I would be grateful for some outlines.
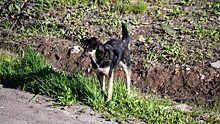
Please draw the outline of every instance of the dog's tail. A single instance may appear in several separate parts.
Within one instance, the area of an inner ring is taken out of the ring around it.
[[[126,44],[128,47],[130,43],[130,38],[128,30],[125,24],[123,22],[122,24],[122,39]]]

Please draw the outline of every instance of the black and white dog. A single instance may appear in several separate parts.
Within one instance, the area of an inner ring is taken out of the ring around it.
[[[82,39],[81,42],[83,45],[84,51],[81,57],[85,58],[90,57],[92,65],[94,71],[97,75],[99,81],[103,91],[105,92],[105,85],[104,81],[106,75],[108,78],[108,94],[107,101],[111,100],[113,89],[113,77],[115,68],[120,64],[122,67],[126,75],[126,79],[127,83],[126,82],[127,93],[129,96],[130,92],[130,84],[131,70],[130,51],[129,53],[130,38],[129,33],[125,24],[123,22],[122,25],[122,40],[112,39],[103,44],[96,38],[95,37],[88,39]]]

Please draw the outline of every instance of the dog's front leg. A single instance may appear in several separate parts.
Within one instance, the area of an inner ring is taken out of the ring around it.
[[[113,77],[114,73],[113,75],[113,70],[109,72],[108,81],[108,96],[107,101],[110,101],[112,96],[113,88]]]
[[[101,74],[97,74],[98,79],[100,83],[100,85],[102,89],[103,92],[105,92],[105,76]]]
[[[127,69],[127,71],[125,71],[126,75],[126,82],[127,94],[130,95],[130,91],[131,77],[131,69]]]

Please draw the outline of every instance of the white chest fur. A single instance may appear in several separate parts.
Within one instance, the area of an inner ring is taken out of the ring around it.
[[[95,54],[96,50],[94,50],[91,52],[88,53],[92,56],[92,58],[95,63],[97,67],[97,69],[94,69],[95,73],[100,73],[101,71],[104,75],[108,76],[110,68],[111,67],[108,67],[100,68],[98,64],[96,64],[96,58]]]
[[[96,69],[94,69],[95,73],[100,73],[101,72],[107,76],[108,76],[110,68],[110,67],[101,68],[99,67]]]

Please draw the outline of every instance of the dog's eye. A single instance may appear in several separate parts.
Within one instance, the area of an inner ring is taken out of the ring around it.
[[[82,44],[82,47],[85,48],[88,46],[86,44]]]
[[[90,47],[88,45],[83,45],[85,46],[82,48],[87,49]]]

